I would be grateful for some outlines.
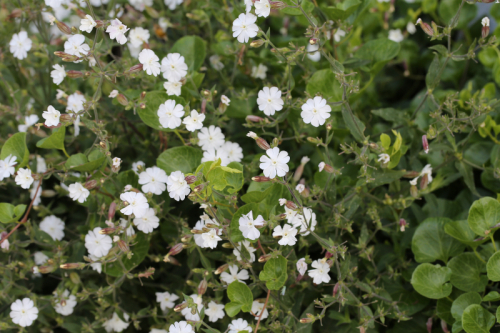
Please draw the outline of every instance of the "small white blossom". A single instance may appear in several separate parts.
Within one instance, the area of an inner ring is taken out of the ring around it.
[[[284,102],[281,97],[282,92],[276,87],[264,87],[258,94],[257,102],[259,109],[265,113],[268,117],[274,115],[276,111],[282,110]]]
[[[296,238],[297,230],[297,229],[288,224],[284,224],[283,228],[279,225],[275,227],[272,235],[276,238],[277,237],[281,237],[281,239],[277,242],[281,245],[288,245],[292,246],[296,244],[297,240]]]
[[[137,48],[141,48],[144,43],[148,43],[150,36],[149,30],[145,29],[141,27],[137,27],[135,28],[130,30],[129,36],[130,38],[130,45],[131,45]],[[159,60],[158,58],[157,61]]]
[[[145,10],[146,6],[151,7],[153,4],[153,0],[129,0],[130,5],[132,5],[136,10],[141,11],[141,12]]]
[[[224,68],[224,64],[220,61],[220,57],[217,55],[212,55],[211,57],[210,55],[209,61],[211,65],[214,69],[219,71],[223,69]]]
[[[427,164],[422,170],[419,176],[410,181],[410,184],[414,186],[418,184],[417,183],[418,178],[422,177],[425,175],[427,175],[428,183],[429,184],[433,181],[432,172],[432,166],[429,164]]]
[[[26,31],[20,31],[19,33],[15,34],[13,34],[12,38],[9,44],[10,48],[10,52],[12,53],[14,57],[20,60],[27,58],[27,52],[31,50],[32,44],[32,43],[31,39],[29,39]]]
[[[50,127],[52,126],[56,126],[59,124],[60,120],[60,112],[57,110],[51,105],[49,105],[47,109],[47,111],[43,111],[42,117],[45,119],[45,125]]]
[[[112,159],[112,166],[115,168],[119,168],[121,164],[122,160],[118,157],[116,157]]]
[[[202,113],[198,113],[196,110],[192,110],[190,114],[183,119],[183,124],[185,124],[187,130],[191,132],[193,132],[202,128],[203,126],[203,120],[204,122],[206,116]]]
[[[159,58],[153,51],[148,49],[145,49],[140,52],[138,59],[139,61],[143,66],[143,70],[149,75],[152,75],[156,77],[156,76],[160,74],[160,69],[161,67],[159,62]]]
[[[39,181],[34,181],[32,186],[30,190],[30,199],[34,200],[33,201],[33,205],[35,206],[38,206],[41,202],[41,197],[42,189],[41,185],[39,188]],[[36,193],[36,197],[35,199],[35,195]],[[37,190],[38,188],[38,192]]]
[[[318,166],[319,170],[319,172],[322,172],[324,168],[326,165],[326,163],[324,162],[320,162]]]
[[[165,5],[171,10],[175,10],[178,5],[182,4],[183,0],[164,0]]]
[[[238,319],[232,320],[232,321],[228,326],[228,333],[251,333],[254,331],[253,330],[246,320],[240,318]]]
[[[144,171],[139,174],[139,184],[143,185],[141,190],[145,193],[150,192],[157,195],[161,195],[165,190],[168,177],[165,171],[155,165],[153,168],[148,168]]]
[[[260,161],[261,162],[260,167],[263,170],[264,176],[268,177],[272,179],[276,177],[284,177],[289,170],[287,163],[291,160],[286,151],[280,151],[278,147],[274,147],[266,151],[267,156],[265,155],[261,156]]]
[[[198,138],[199,140],[198,145],[200,145],[204,151],[212,148],[217,149],[221,147],[224,143],[225,136],[224,135],[219,127],[215,127],[213,124],[208,127],[203,127],[198,134]]]
[[[25,124],[22,124],[18,125],[18,131],[21,132],[26,132],[28,128],[37,123],[39,119],[39,117],[38,116],[33,114],[34,115],[29,115],[24,117],[25,121]],[[0,175],[0,179],[1,181],[1,177]],[[1,165],[0,168],[1,169]]]
[[[49,257],[42,252],[38,251],[34,253],[34,261],[36,265],[41,265],[45,264]]]
[[[130,237],[131,236],[135,234],[135,231],[132,225],[132,222],[129,226],[129,221],[123,218],[120,218],[120,226],[125,229],[126,235]],[[110,227],[114,226],[113,225],[113,223],[111,223]],[[120,231],[120,233],[123,233],[125,231]]]
[[[40,222],[39,227],[39,228],[50,236],[55,240],[59,241],[62,240],[65,234],[64,231],[65,227],[65,223],[59,218],[54,215],[51,215],[46,217]]]
[[[103,325],[107,333],[108,332],[121,332],[125,330],[129,325],[128,321],[129,319],[129,315],[125,313],[123,313],[123,317],[127,322],[122,321],[116,312],[115,312],[112,317],[112,318],[106,321]]]
[[[239,144],[232,142],[228,141],[224,143],[220,149],[224,151],[227,156],[228,160],[229,163],[234,162],[240,162],[243,158],[243,150]]]
[[[325,261],[326,260],[314,260],[311,265],[314,269],[312,269],[308,271],[308,275],[313,278],[313,283],[316,284],[326,283],[330,282],[331,279],[329,275],[330,267]]]
[[[255,227],[262,226],[266,223],[265,222],[262,216],[258,215],[254,221],[252,210],[247,214],[243,214],[239,219],[239,229],[242,233],[244,237],[254,241],[260,237],[260,231]]]
[[[128,205],[119,211],[125,215],[130,215],[134,214],[137,219],[143,216],[148,212],[149,206],[147,199],[142,193],[137,193],[132,191],[130,192],[121,193],[120,198],[121,200],[128,203]]]
[[[167,180],[167,189],[169,193],[169,196],[177,201],[183,200],[190,192],[190,188],[185,179],[185,175],[180,171],[176,171],[171,173]]]
[[[266,78],[266,74],[268,69],[267,66],[266,66],[262,64],[257,65],[259,66],[253,66],[252,69],[251,73],[251,77],[260,79],[264,80]]]
[[[209,161],[217,161],[219,158],[221,161],[221,165],[226,167],[228,163],[229,165],[229,158],[226,152],[222,148],[216,149],[218,150],[211,148],[203,152],[203,156],[201,162],[203,163]]]
[[[249,137],[253,139],[257,139],[258,137],[256,133],[251,131],[247,133],[247,137]]]
[[[34,180],[32,176],[32,172],[29,168],[23,169],[25,168],[19,168],[17,172],[15,179],[16,184],[20,186],[24,189],[29,189]]]
[[[251,311],[255,316],[257,318],[259,318],[259,315],[261,320],[262,320],[267,318],[269,314],[267,307],[265,309],[264,309],[264,304],[256,300],[254,302],[253,300]],[[263,309],[264,311],[263,310],[262,316],[260,316],[261,313]]]
[[[300,193],[302,193],[305,189],[305,185],[302,184],[298,184],[295,189]]]
[[[318,62],[321,58],[321,54],[319,50],[319,44],[313,44],[315,45],[308,44],[307,47],[307,56],[310,60],[314,62]]]
[[[85,36],[80,34],[76,34],[68,38],[64,45],[64,52],[74,56],[81,57],[87,54],[90,50],[90,49],[89,45],[85,43]]]
[[[58,65],[59,64],[55,64],[53,67],[54,70],[51,71],[51,74],[50,74],[53,79],[54,84],[59,85],[63,81],[66,76],[66,72],[64,66]]]
[[[159,218],[156,216],[155,211],[153,208],[148,208],[147,212],[142,217],[138,217],[134,218],[133,222],[137,227],[137,229],[145,233],[150,233],[159,226]]]
[[[346,32],[344,30],[340,29],[338,29],[334,34],[334,41],[336,42],[340,42],[341,39],[346,36]]]
[[[407,23],[406,30],[411,34],[415,34],[417,30],[415,24],[412,24],[414,23],[410,21]]]
[[[90,230],[85,237],[85,246],[90,254],[95,256],[99,258],[107,255],[112,247],[112,237],[98,233],[102,230],[100,227],[97,227],[92,230]]]
[[[79,28],[79,30],[84,31],[88,33],[91,33],[93,29],[97,25],[95,21],[91,16],[87,14],[84,19],[81,19],[81,24]]]
[[[55,304],[54,308],[56,312],[64,316],[67,316],[72,314],[74,310],[74,308],[77,304],[76,297],[75,295],[70,295],[69,290],[66,289],[62,294],[61,296],[55,296]],[[64,300],[65,305],[61,304],[63,300]]]
[[[213,301],[210,301],[205,311],[205,315],[208,316],[208,320],[211,322],[215,322],[221,319],[225,316],[224,308],[224,304],[218,304]]]
[[[187,307],[182,310],[181,313],[185,318],[186,320],[193,321],[199,321],[200,319],[199,314],[203,308],[202,299],[201,295],[200,295],[193,294],[189,296],[193,299],[193,302],[198,305],[197,306],[198,312],[194,314],[191,313],[191,309]]]
[[[282,206],[286,205],[286,204],[288,200],[284,198],[280,198],[279,201],[280,206]]]
[[[138,162],[133,162],[132,165],[132,170],[136,173],[138,173],[138,168],[140,165],[143,169],[145,167],[145,163],[142,161],[136,161]]]
[[[181,322],[176,322],[172,325],[170,326],[169,331],[168,333],[195,333],[194,329],[193,328],[190,324],[185,321],[179,321]],[[165,0],[166,2],[169,1],[183,1],[181,0]]]
[[[109,35],[110,39],[116,39],[117,42],[122,45],[126,43],[127,42],[127,38],[124,34],[130,29],[125,25],[120,21],[121,20],[115,19],[111,21],[111,25],[107,27],[107,28],[106,32],[110,34]]]
[[[218,241],[219,241],[223,240],[220,238],[216,229],[210,229],[210,231],[202,234],[203,246],[205,248],[209,248],[213,249],[217,247]]]
[[[31,326],[34,321],[38,318],[38,308],[34,304],[32,300],[28,298],[25,298],[21,300],[19,299],[12,303],[10,308],[11,308],[10,316],[14,324],[16,324],[22,327],[26,327]]]
[[[156,292],[156,301],[161,304],[160,305],[161,310],[164,311],[168,308],[170,309],[174,308],[175,304],[174,302],[178,300],[179,298],[180,297],[175,294],[170,294],[169,292],[165,292],[161,293],[162,292]]]
[[[8,155],[4,160],[0,160],[0,181],[4,179],[9,177],[15,173],[15,168],[17,157],[12,155]]]
[[[239,262],[243,259],[241,255],[241,251],[243,245],[245,248],[250,255],[249,262],[254,262],[255,260],[255,256],[254,252],[256,252],[256,250],[247,239],[243,241],[238,243],[237,244],[236,248],[233,249],[233,253],[236,257]],[[248,257],[244,259],[248,260]]]
[[[301,160],[301,164],[303,165],[307,164],[310,160],[311,159],[307,156],[303,156]]]
[[[490,25],[490,19],[488,17],[484,17],[481,21],[482,26],[485,27],[489,27]]]
[[[317,224],[316,215],[310,208],[303,208],[304,215],[298,214],[295,212],[294,218],[288,219],[288,223],[292,224],[296,228],[300,228],[299,233],[305,236],[309,235],[310,231],[314,231]],[[285,211],[287,211],[287,207],[285,207]]]
[[[230,284],[235,281],[238,281],[245,284],[244,280],[248,280],[249,278],[249,274],[247,270],[243,269],[240,271],[238,271],[238,267],[235,265],[231,265],[227,268],[229,268],[229,273],[227,272],[223,272],[220,277],[221,281],[222,281],[229,285]]]
[[[182,84],[182,82],[178,81],[168,81],[163,83],[163,85],[166,90],[168,96],[169,95],[180,96],[181,92]]]
[[[262,0],[258,1],[255,1],[254,5],[255,7],[255,14],[260,17],[267,17],[270,15],[271,7],[269,0]]]
[[[166,102],[160,105],[156,115],[158,115],[160,124],[165,128],[176,129],[182,122],[181,118],[184,114],[184,107],[180,104],[176,104],[175,100],[167,100]]]
[[[392,30],[389,30],[389,32],[388,39],[398,43],[404,40],[404,37],[400,29],[396,29]]]
[[[69,195],[72,200],[77,201],[81,203],[85,202],[90,193],[90,191],[84,187],[81,183],[77,182],[68,186]]]
[[[305,258],[302,258],[298,260],[296,264],[297,271],[300,273],[298,274],[302,276],[306,273],[308,266],[306,262],[305,263]]]
[[[256,37],[259,29],[255,23],[258,17],[250,13],[242,13],[234,20],[232,28],[233,33],[233,37],[237,37],[237,40],[241,43],[247,43],[250,38]]]
[[[5,238],[1,244],[0,243],[0,248],[4,250],[9,250],[10,244],[7,238],[6,239]],[[0,240],[7,236],[8,233],[4,231],[0,233]]]
[[[118,96],[119,93],[118,90],[112,90],[108,97],[110,98],[114,98]]]
[[[303,120],[306,124],[310,124],[317,127],[325,123],[326,119],[330,118],[331,106],[327,105],[327,101],[323,98],[317,95],[314,99],[308,99],[306,103],[302,105],[302,109],[301,116]]]
[[[187,64],[185,62],[185,58],[178,53],[171,53],[162,59],[161,64],[161,72],[163,72],[163,77],[170,81],[179,81],[186,76],[188,68]]]
[[[382,153],[384,154],[380,154],[379,157],[378,162],[381,162],[382,164],[386,164],[390,162],[390,156],[388,154]]]
[[[224,105],[229,106],[230,104],[230,100],[227,96],[223,95],[221,97],[221,103],[226,104]]]

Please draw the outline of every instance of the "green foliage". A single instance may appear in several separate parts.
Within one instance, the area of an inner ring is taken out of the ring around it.
[[[279,290],[285,283],[288,277],[287,272],[287,259],[280,255],[276,258],[272,258],[268,260],[264,266],[264,268],[259,275],[259,279],[266,282],[266,287],[271,290]]]
[[[452,286],[449,282],[452,272],[452,270],[447,267],[442,267],[438,264],[432,265],[428,263],[418,265],[414,271],[411,278],[411,283],[417,292],[426,297],[433,299],[438,299],[449,296],[452,290]]]
[[[230,302],[225,305],[225,309],[229,317],[233,317],[241,311],[246,312],[250,312],[251,310],[253,299],[252,293],[250,289],[246,284],[236,281],[234,281],[228,286],[227,291],[227,295],[231,302]]]
[[[28,164],[29,160],[29,153],[28,149],[26,145],[26,133],[21,132],[13,135],[3,144],[0,154],[0,159],[4,160],[10,155],[15,156],[17,164],[16,169],[23,167]]]

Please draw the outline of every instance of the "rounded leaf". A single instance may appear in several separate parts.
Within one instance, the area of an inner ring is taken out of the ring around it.
[[[416,291],[427,298],[438,299],[449,296],[452,291],[452,286],[449,282],[452,271],[447,267],[443,267],[437,264],[433,265],[425,263],[418,266],[412,274],[411,283]]]
[[[493,326],[495,322],[495,316],[481,306],[482,305],[472,304],[465,309],[462,315],[462,325],[465,332],[470,333],[488,333]]]
[[[482,300],[481,296],[478,293],[474,292],[470,292],[461,295],[454,300],[451,307],[451,313],[455,320],[460,321],[461,321],[462,315],[464,311],[469,305],[476,304],[480,304]]]
[[[450,260],[447,266],[451,269],[452,272],[450,280],[454,287],[467,292],[483,292],[487,284],[488,278],[484,274],[484,263],[472,253],[463,253]]]
[[[471,207],[469,211],[468,222],[470,227],[477,235],[481,236],[485,236],[485,231],[488,231],[494,226],[500,222],[500,203],[496,200],[490,197],[484,197],[474,202]]]
[[[488,261],[486,266],[488,279],[496,282],[500,280],[500,252],[497,252],[491,256]]]

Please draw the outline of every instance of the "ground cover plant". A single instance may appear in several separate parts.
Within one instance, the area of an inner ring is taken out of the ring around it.
[[[500,54],[497,41],[500,6],[491,1],[429,0],[418,1],[334,0],[21,0],[0,2],[0,282],[0,330],[7,332],[150,332],[154,333],[279,332],[496,332],[500,318],[500,245],[496,232],[500,227],[500,122],[497,86],[500,82]]]

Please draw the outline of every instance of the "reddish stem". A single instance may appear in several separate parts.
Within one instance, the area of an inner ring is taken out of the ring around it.
[[[258,240],[258,246],[263,253],[265,256],[266,254],[266,253],[263,248],[260,242],[260,240]]]
[[[254,333],[257,333],[261,319],[262,316],[266,308],[270,295],[271,290],[268,290],[268,291],[265,303],[264,302],[264,306],[259,316],[258,320]]]

